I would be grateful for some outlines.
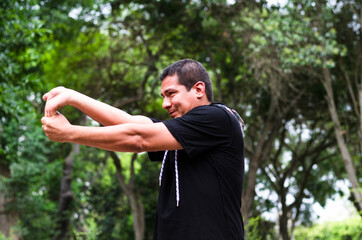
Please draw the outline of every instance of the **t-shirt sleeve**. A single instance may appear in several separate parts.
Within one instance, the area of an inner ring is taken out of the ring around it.
[[[228,114],[223,110],[217,107],[209,106],[200,106],[192,110],[180,118],[171,119],[163,122],[174,137],[182,146],[189,157],[193,157],[199,154],[206,153],[217,147],[225,147],[229,145],[231,141],[231,123]]]
[[[165,151],[158,151],[154,152],[147,152],[148,156],[151,161],[162,161]],[[154,122],[153,123],[161,122],[160,120],[153,118],[150,119]]]

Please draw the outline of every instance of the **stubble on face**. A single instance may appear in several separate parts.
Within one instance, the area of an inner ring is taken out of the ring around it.
[[[172,118],[176,118],[182,116],[192,109],[192,93],[187,90],[185,86],[179,83],[177,75],[168,76],[162,81],[161,88],[161,95],[164,99],[163,102],[162,107],[167,110]]]

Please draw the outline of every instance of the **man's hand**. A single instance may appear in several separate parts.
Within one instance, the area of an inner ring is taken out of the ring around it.
[[[62,87],[57,87],[48,92],[48,93],[44,94],[43,99],[46,103],[44,113],[45,113],[45,117],[50,117],[56,115],[57,110],[62,107],[71,104],[72,95],[77,92],[70,89],[69,89]]]
[[[50,117],[46,117],[46,116],[41,119],[42,124],[43,124],[42,128],[45,132],[46,136],[52,141],[61,142],[68,142],[71,138],[72,126],[66,118],[61,114],[57,112],[56,113],[56,114]]]

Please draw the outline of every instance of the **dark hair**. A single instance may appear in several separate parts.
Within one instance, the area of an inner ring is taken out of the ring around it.
[[[183,59],[172,64],[165,68],[163,72],[160,77],[161,81],[168,76],[172,76],[176,73],[178,78],[179,83],[185,86],[188,92],[199,80],[205,84],[205,90],[208,101],[213,102],[213,92],[212,83],[210,78],[206,70],[202,64],[194,60],[190,59]]]

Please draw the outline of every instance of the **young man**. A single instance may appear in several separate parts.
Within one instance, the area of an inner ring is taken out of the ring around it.
[[[45,115],[42,119],[43,129],[50,140],[61,142],[69,142],[92,146],[112,151],[129,152],[148,152],[151,161],[162,161],[160,176],[160,190],[154,236],[154,240],[214,240],[239,240],[244,238],[243,224],[240,210],[244,171],[244,145],[241,121],[236,112],[222,104],[213,103],[212,86],[211,81],[204,67],[197,61],[186,59],[177,62],[166,68],[162,74],[161,94],[164,99],[162,107],[168,111],[172,119],[163,122],[142,116],[132,116],[118,109],[97,101],[75,91],[61,87],[53,89],[42,98],[46,101]],[[88,127],[71,125],[63,115],[57,113],[57,109],[66,105],[74,106],[100,123],[105,127]]]

